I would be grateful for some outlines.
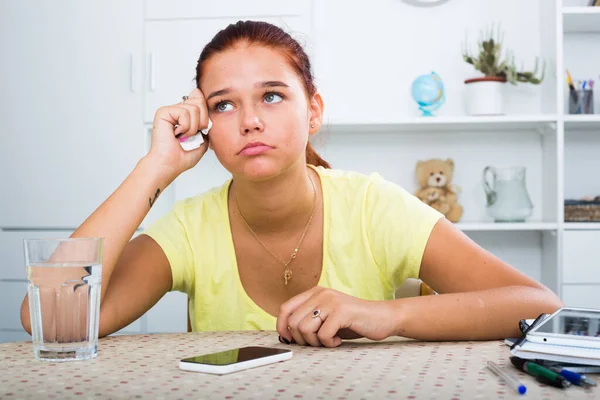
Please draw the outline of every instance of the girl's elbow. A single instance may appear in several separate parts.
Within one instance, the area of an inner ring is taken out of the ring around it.
[[[545,313],[552,313],[565,305],[562,301],[554,292],[547,288],[544,288],[543,291],[544,291],[545,299],[544,303]]]
[[[29,310],[24,307],[21,307],[21,323],[24,330],[30,335],[32,334],[31,331],[31,323],[29,314]]]

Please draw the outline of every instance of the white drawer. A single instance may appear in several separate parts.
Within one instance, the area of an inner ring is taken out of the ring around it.
[[[579,307],[600,309],[600,285],[570,285],[566,284],[562,286],[562,300],[565,306],[572,307]]]
[[[22,329],[20,317],[20,310],[22,302],[27,292],[27,284],[24,282],[0,282],[0,329]]]
[[[581,283],[592,284],[596,283],[600,284],[600,231],[565,231],[563,235],[563,283]]]
[[[70,231],[0,231],[0,279],[26,279],[23,239],[40,238],[67,238],[73,233]]]
[[[192,0],[172,0],[168,1],[162,0],[146,0],[146,19],[212,18],[227,17],[227,18],[252,19],[249,17],[295,15],[309,15],[311,2],[303,0],[299,1],[263,0],[258,1],[238,0],[230,0],[225,7],[223,2],[215,2]]]

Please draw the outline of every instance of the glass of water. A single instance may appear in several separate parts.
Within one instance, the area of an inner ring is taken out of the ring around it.
[[[24,239],[25,258],[28,282],[28,294],[34,356],[39,360],[58,362],[59,361],[84,360],[96,357],[99,327],[103,238],[64,238],[60,239]]]

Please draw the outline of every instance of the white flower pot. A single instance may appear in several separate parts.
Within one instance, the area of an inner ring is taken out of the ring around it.
[[[483,77],[485,78],[476,78],[465,80],[465,99],[466,111],[468,115],[504,115],[504,90],[506,82],[501,78]]]

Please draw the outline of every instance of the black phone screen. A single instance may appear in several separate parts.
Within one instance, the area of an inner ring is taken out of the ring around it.
[[[228,365],[269,356],[290,352],[290,350],[282,349],[251,346],[252,347],[246,347],[228,350],[220,352],[187,358],[180,360],[184,362],[213,365]]]

